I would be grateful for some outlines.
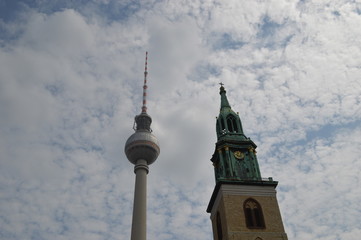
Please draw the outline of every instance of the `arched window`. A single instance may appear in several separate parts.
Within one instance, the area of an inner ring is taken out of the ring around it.
[[[264,218],[263,216],[262,209],[260,205],[256,200],[252,199],[247,199],[244,203],[244,211],[246,222],[247,227],[250,228],[265,228]]]
[[[232,115],[231,114],[227,116],[227,123],[228,131],[231,132],[238,132],[238,128],[236,118]]]
[[[222,240],[223,235],[222,231],[222,227],[221,220],[219,212],[217,212],[216,221],[217,228],[217,232],[218,240]]]

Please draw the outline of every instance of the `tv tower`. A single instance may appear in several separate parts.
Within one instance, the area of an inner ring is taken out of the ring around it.
[[[150,127],[152,121],[151,117],[147,113],[146,100],[147,92],[146,94],[147,86],[147,68],[148,52],[146,52],[144,77],[143,96],[143,104],[141,113],[135,117],[135,122],[133,128],[136,131],[128,139],[125,145],[125,153],[129,161],[135,165],[134,172],[136,176],[135,181],[132,227],[131,236],[131,240],[146,240],[146,203],[147,181],[147,175],[149,171],[148,165],[152,164],[157,158],[160,152],[159,144],[157,138],[151,133],[152,131]]]

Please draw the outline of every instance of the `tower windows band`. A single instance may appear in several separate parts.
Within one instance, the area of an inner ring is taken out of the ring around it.
[[[263,216],[262,209],[260,205],[256,200],[252,199],[247,199],[244,203],[244,211],[246,222],[247,227],[250,228],[265,228],[264,218]]]

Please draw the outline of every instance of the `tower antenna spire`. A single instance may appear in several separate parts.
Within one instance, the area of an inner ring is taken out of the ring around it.
[[[129,161],[134,164],[134,172],[136,175],[134,196],[133,209],[133,214],[131,236],[131,240],[146,240],[146,215],[147,181],[147,175],[149,171],[149,165],[153,163],[157,158],[160,152],[159,144],[157,138],[152,134],[151,127],[152,118],[147,113],[146,101],[147,77],[147,60],[148,52],[146,52],[144,78],[142,111],[139,115],[135,116],[135,126],[136,124],[135,132],[128,139],[125,145],[125,153]]]
[[[147,69],[148,53],[149,52],[146,52],[145,63],[144,79],[143,94],[143,98],[142,113],[147,113],[146,99],[147,93],[147,77],[148,73]]]

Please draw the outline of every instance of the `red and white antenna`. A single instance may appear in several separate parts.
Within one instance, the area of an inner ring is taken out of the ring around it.
[[[143,94],[143,100],[142,113],[147,113],[146,98],[147,94],[146,89],[147,91],[147,74],[148,76],[147,68],[148,52],[146,52],[145,63],[144,79]]]

